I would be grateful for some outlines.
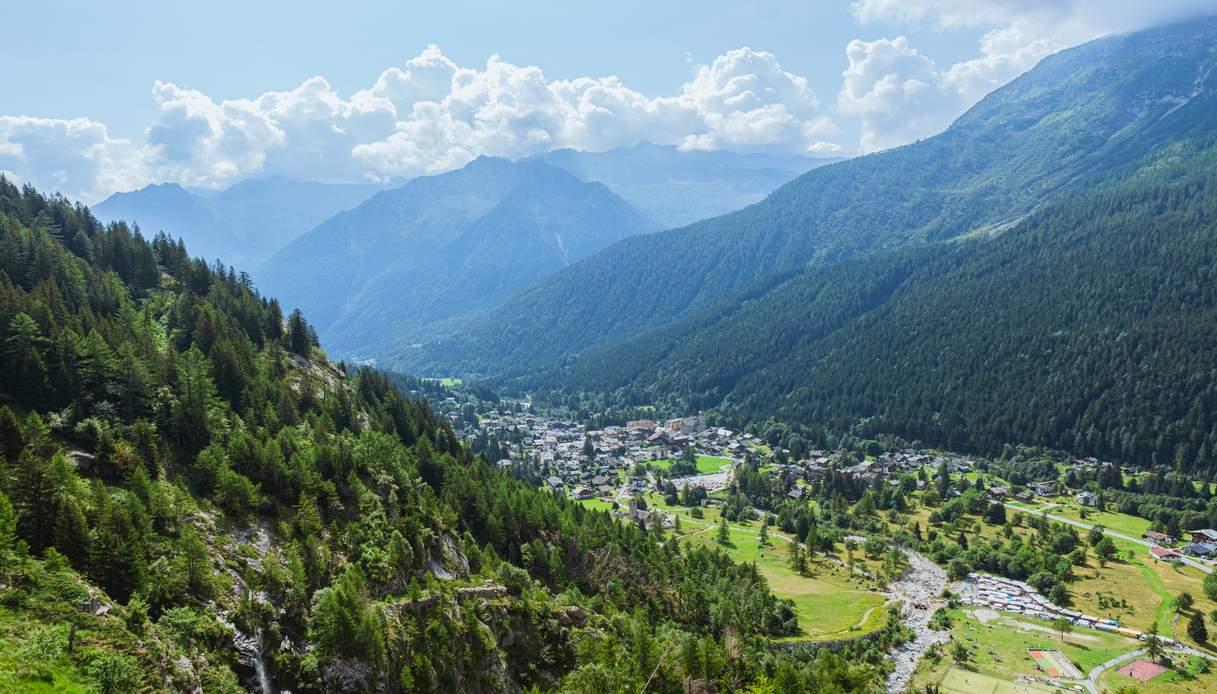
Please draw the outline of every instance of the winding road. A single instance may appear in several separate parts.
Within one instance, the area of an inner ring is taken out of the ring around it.
[[[1008,509],[1032,515],[1044,517],[1055,521],[1087,530],[1091,529],[1095,525],[1049,513],[1045,510],[1037,510],[1031,509],[1007,502],[1002,503]],[[1144,539],[1117,532],[1104,527],[1104,534],[1116,538],[1147,547],[1158,546]],[[1213,568],[1191,557],[1182,556],[1182,563],[1200,570],[1206,573],[1213,573]]]
[[[1148,653],[1147,649],[1141,648],[1118,656],[1096,666],[1089,671],[1087,679],[1081,682],[1092,694],[1098,694],[1097,679],[1106,671]],[[1168,652],[1197,656],[1212,661],[1217,661],[1217,657],[1210,654],[1187,647],[1180,648],[1167,648]]]

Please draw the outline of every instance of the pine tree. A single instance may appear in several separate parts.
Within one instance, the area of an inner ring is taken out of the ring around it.
[[[767,527],[767,523],[762,523],[759,533],[758,538],[758,544],[762,546],[767,546],[769,543],[769,539]]]
[[[717,533],[717,544],[725,546],[730,544],[730,536],[726,518],[720,518],[720,524]]]
[[[792,570],[801,575],[806,574],[806,559],[801,544],[796,540],[789,543],[789,564]]]
[[[15,550],[17,541],[16,526],[16,514],[8,498],[0,490],[0,555],[6,552]]]
[[[296,354],[307,357],[315,340],[311,328],[304,318],[302,312],[296,308],[291,314],[288,321],[288,346]]]
[[[283,326],[284,318],[280,304],[277,298],[273,298],[269,300],[268,309],[264,331],[267,337],[272,341],[277,340],[284,335],[284,328]]]
[[[1164,648],[1158,635],[1157,623],[1152,623],[1148,632],[1145,633],[1146,637],[1145,641],[1148,655],[1151,660],[1156,662],[1161,660],[1164,654]]]
[[[183,530],[178,548],[181,564],[184,568],[184,572],[187,588],[195,595],[203,598],[210,597],[212,585],[212,562],[209,550],[196,531],[188,527]]]
[[[12,409],[5,405],[0,405],[0,456],[11,463],[17,461],[27,442],[17,418]]]
[[[62,494],[59,499],[54,528],[53,537],[54,546],[78,569],[82,570],[87,566],[88,556],[89,530],[87,522],[78,502],[68,494]]]
[[[1199,612],[1195,612],[1190,616],[1187,626],[1188,635],[1197,643],[1206,643],[1208,640],[1208,634],[1203,615]]]

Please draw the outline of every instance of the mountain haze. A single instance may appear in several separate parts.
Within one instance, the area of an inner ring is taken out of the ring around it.
[[[104,221],[124,220],[138,223],[147,235],[163,230],[173,238],[182,238],[192,250],[209,259],[219,259],[245,270],[251,270],[281,247],[339,211],[354,207],[375,193],[377,186],[356,184],[334,184],[300,181],[278,176],[241,181],[224,190],[206,195],[188,191],[175,183],[150,185],[136,191],[113,194],[92,209]]]
[[[837,158],[816,158],[759,154],[743,154],[727,151],[682,151],[671,145],[642,144],[598,153],[582,152],[569,149],[556,150],[537,157],[541,161],[566,170],[584,180],[601,182],[665,228],[675,228],[742,208],[757,202],[789,180],[811,169],[841,160]]]
[[[361,357],[381,355],[402,344],[416,341],[429,329],[445,321],[488,308],[532,282],[585,257],[620,239],[655,230],[654,223],[603,185],[581,181],[573,175],[539,161],[514,162],[482,156],[460,170],[414,180],[395,190],[382,192],[355,209],[334,217],[278,252],[258,273],[259,282],[291,305],[304,307],[314,319],[325,345],[336,353]]]
[[[897,248],[919,246],[956,238],[997,234],[1046,203],[1080,195],[1105,181],[1118,180],[1135,172],[1144,156],[1181,138],[1174,126],[1193,113],[1200,120],[1185,127],[1204,130],[1213,126],[1199,108],[1208,93],[1217,23],[1212,19],[1094,41],[1046,58],[1036,68],[985,98],[940,135],[908,146],[815,169],[790,182],[755,206],[683,228],[624,241],[521,292],[489,315],[418,349],[402,349],[395,364],[431,373],[520,374],[564,364],[581,351],[607,341],[623,342],[776,273],[820,267]]]

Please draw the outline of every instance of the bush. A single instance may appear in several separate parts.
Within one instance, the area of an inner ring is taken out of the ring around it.
[[[103,694],[123,694],[134,691],[140,683],[141,674],[134,660],[124,655],[102,652],[98,652],[90,659],[86,670],[87,674],[96,681],[98,690]]]
[[[1203,583],[1203,589],[1206,595],[1210,600],[1217,601],[1217,573],[1210,573],[1205,576]]]

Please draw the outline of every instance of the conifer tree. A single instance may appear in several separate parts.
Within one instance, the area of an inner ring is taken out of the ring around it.
[[[1203,615],[1199,612],[1195,612],[1190,616],[1187,626],[1187,631],[1190,637],[1198,643],[1206,643],[1208,640],[1208,634]]]

